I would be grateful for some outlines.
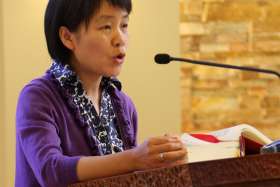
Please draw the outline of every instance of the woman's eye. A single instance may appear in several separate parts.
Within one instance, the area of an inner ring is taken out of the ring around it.
[[[103,30],[111,30],[111,26],[110,25],[106,25],[101,28]]]
[[[128,26],[128,24],[124,24],[123,23],[122,28],[127,28]]]
[[[128,24],[122,24],[121,27],[122,30],[127,31],[128,27]]]

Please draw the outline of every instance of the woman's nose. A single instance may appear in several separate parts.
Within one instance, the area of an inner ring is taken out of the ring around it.
[[[112,43],[113,41],[113,46],[116,47],[120,47],[125,45],[127,41],[127,34],[121,31],[122,30],[117,30],[115,34]]]

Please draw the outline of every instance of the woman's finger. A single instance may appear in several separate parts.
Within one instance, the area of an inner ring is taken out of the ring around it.
[[[178,140],[174,138],[165,136],[161,136],[157,137],[153,137],[148,140],[148,144],[151,145],[158,145],[167,143],[172,142],[177,142]]]
[[[177,141],[175,142],[170,142],[163,144],[156,145],[152,145],[151,149],[151,153],[157,153],[170,152],[179,150],[184,148],[184,146],[181,142]]]
[[[165,162],[171,162],[184,159],[185,158],[187,158],[187,151],[185,148],[180,150],[170,152],[166,152],[159,154],[159,160],[161,161],[163,160]]]

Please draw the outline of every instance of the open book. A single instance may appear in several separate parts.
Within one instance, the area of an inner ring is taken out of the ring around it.
[[[246,155],[255,154],[259,154],[262,146],[269,144],[273,141],[255,128],[249,125],[245,124],[241,124],[236,126],[207,133],[184,133],[181,137],[181,139],[186,146],[188,151],[188,162],[195,162],[202,161],[219,159],[237,157],[241,157]]]

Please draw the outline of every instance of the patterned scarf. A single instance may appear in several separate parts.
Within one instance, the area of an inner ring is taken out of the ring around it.
[[[83,88],[82,83],[74,71],[72,71],[70,66],[54,61],[49,71],[56,79],[69,98],[75,109],[80,119],[84,123],[81,123],[82,126],[86,126],[86,130],[90,146],[94,149],[97,143],[98,150],[101,155],[105,155],[123,151],[123,143],[119,136],[116,126],[116,118],[110,96],[107,89],[112,83],[110,78],[103,78],[100,85],[102,89],[100,107],[100,112],[99,117],[96,111],[92,102],[87,95],[85,90]]]

